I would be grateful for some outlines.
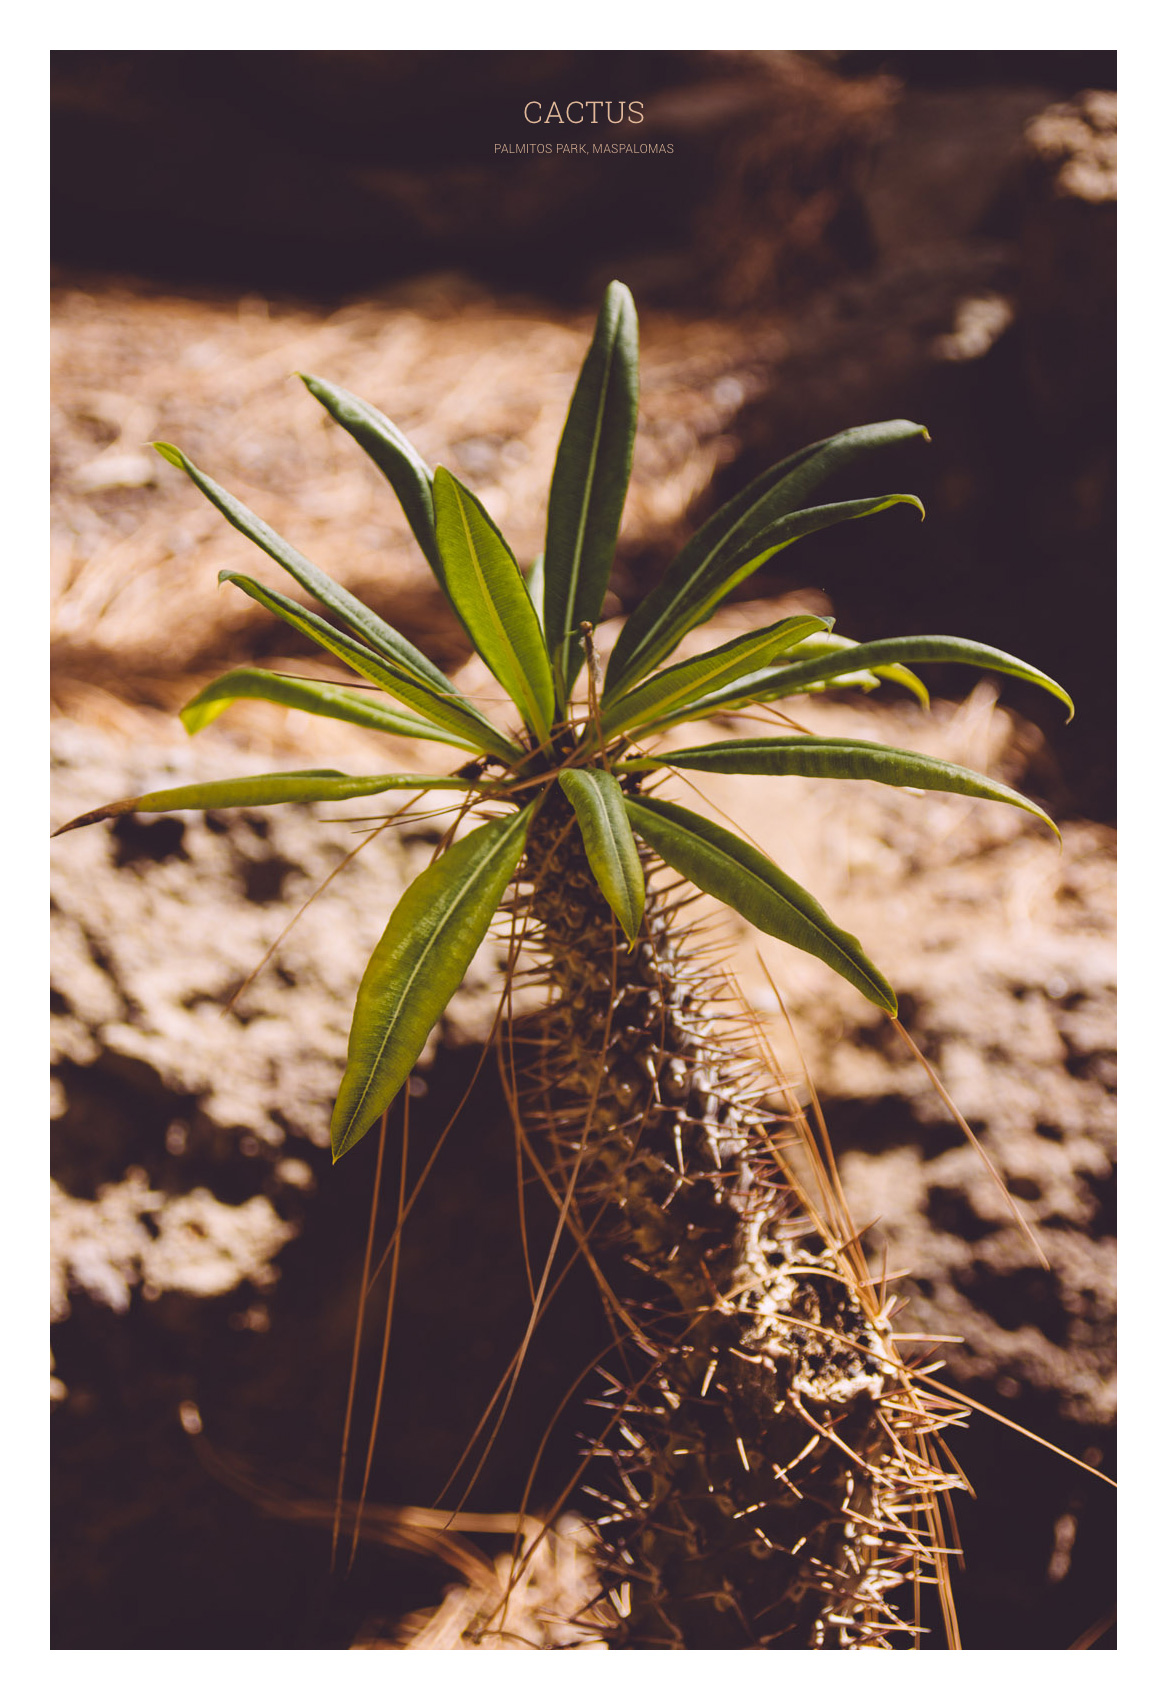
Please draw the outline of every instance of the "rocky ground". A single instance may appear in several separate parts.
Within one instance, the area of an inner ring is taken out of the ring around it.
[[[781,593],[859,635],[951,629],[1014,649],[1061,678],[1080,704],[1069,729],[1012,686],[997,700],[967,674],[937,675],[933,714],[891,699],[807,706],[802,723],[915,747],[997,773],[1052,808],[1065,844],[1006,807],[865,785],[702,779],[702,787],[857,935],[900,992],[905,1024],[984,1145],[1049,1258],[1044,1269],[920,1065],[881,1016],[812,960],[727,927],[724,955],[796,1091],[819,1093],[853,1211],[908,1300],[903,1329],[958,1337],[940,1348],[952,1385],[1080,1459],[1113,1468],[1115,1147],[1111,411],[1107,317],[1113,266],[1113,96],[1030,83],[939,91],[744,56],[733,77],[699,75],[658,128],[686,113],[720,163],[678,227],[627,245],[645,328],[642,430],[610,613],[639,597],[710,502],[804,441],[868,417],[921,417],[936,439],[918,461],[888,463],[885,488],[923,489],[929,524],[887,514],[760,579],[720,616],[723,635],[768,616]],[[360,843],[359,805],[122,820],[53,845],[55,1645],[66,1647],[378,1646],[482,1562],[428,1534],[376,1523],[347,1584],[328,1582],[328,1529],[375,1142],[332,1170],[325,1132],[359,973],[397,895],[430,854],[436,826]],[[381,768],[381,739],[264,705],[240,705],[191,743],[172,713],[206,679],[243,659],[323,674],[214,573],[259,559],[145,443],[168,437],[452,669],[466,654],[383,483],[288,374],[313,369],[366,395],[481,494],[526,561],[539,548],[543,493],[591,311],[464,268],[336,304],[68,272],[58,287],[54,334],[54,825],[97,803],[183,778],[319,764]],[[489,1065],[440,1153],[405,1237],[384,1434],[371,1488],[378,1507],[433,1505],[518,1336],[525,1301],[510,1133]],[[952,1444],[977,1493],[956,1506],[968,1562],[956,1594],[969,1647],[1061,1647],[1111,1633],[1114,1535],[1112,1492],[1011,1429],[979,1417]],[[534,1442],[603,1333],[586,1280],[558,1298],[520,1411],[504,1427],[474,1504],[497,1515],[516,1512]],[[501,947],[487,945],[424,1056],[411,1105],[413,1151],[427,1156],[474,1074],[499,1001]],[[763,180],[778,210],[714,268],[716,208],[748,224]],[[575,1441],[563,1431],[550,1443],[538,1492],[569,1475]],[[417,208],[402,177],[362,180],[361,191]],[[507,238],[548,218],[545,182]],[[424,771],[435,749],[401,745],[394,765]],[[488,1559],[509,1535],[475,1534]],[[762,110],[786,114],[756,143]],[[431,260],[450,264],[435,226]]]
[[[201,1411],[208,1443],[242,1455],[267,1488],[285,1472],[323,1500],[339,1426],[372,1151],[331,1170],[325,1150],[331,1097],[343,1065],[347,1019],[365,958],[404,883],[426,861],[437,827],[379,839],[346,864],[360,831],[321,807],[121,821],[67,837],[54,846],[54,998],[57,1057],[53,1187],[58,1421],[65,1478],[82,1455],[101,1463],[78,1503],[60,1503],[72,1536],[60,1570],[65,1599],[92,1636],[104,1588],[144,1561],[136,1542],[176,1540],[190,1511],[167,1503],[178,1479],[192,1495],[203,1470],[181,1425],[187,1407]],[[1045,1271],[924,1073],[886,1021],[815,963],[758,936],[723,928],[724,956],[799,1091],[815,1082],[874,1266],[905,1272],[906,1330],[959,1337],[941,1350],[953,1385],[1081,1458],[1108,1457],[1114,1398],[1113,841],[1108,828],[1068,822],[1063,851],[1029,819],[998,805],[797,781],[754,788],[705,776],[702,789],[854,929],[899,989],[907,1024],[994,1160],[1050,1260]],[[522,1313],[517,1219],[504,1113],[489,1073],[458,1124],[462,1151],[434,1174],[403,1297],[408,1393],[397,1383],[379,1486],[392,1502],[425,1503],[452,1462]],[[964,1586],[974,1634],[989,1611],[1011,1636],[1041,1611],[1071,1639],[1084,1628],[1106,1547],[1109,1491],[984,1418],[954,1443],[979,1497],[959,1518],[969,1549],[984,1559]],[[120,729],[62,721],[54,743],[59,816],[153,784],[278,765],[285,724],[241,742],[225,730],[196,746],[178,743],[162,716],[124,711]],[[978,691],[960,708],[814,707],[805,719],[980,764],[1023,783],[1026,731]],[[484,948],[424,1059],[414,1130],[430,1140],[488,1037],[501,993],[505,940]],[[580,1348],[562,1313],[533,1398],[488,1478],[493,1511],[512,1503],[542,1401],[569,1381]],[[107,1484],[142,1470],[140,1423],[169,1462],[160,1504],[156,1459],[131,1517],[123,1495],[111,1530]],[[298,744],[302,755],[359,769],[361,735],[323,726]],[[978,1552],[1017,1522],[1028,1536],[1024,1566]],[[759,949],[785,999],[801,1055],[759,965]],[[417,1606],[418,1578],[386,1580],[371,1580]],[[500,1284],[485,1319],[465,1320],[492,1280]],[[285,1543],[277,1524],[254,1523],[251,1539]],[[283,937],[308,898],[339,865],[342,869]],[[274,945],[268,965],[227,1004]]]

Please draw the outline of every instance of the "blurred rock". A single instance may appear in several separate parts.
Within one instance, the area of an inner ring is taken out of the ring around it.
[[[331,1108],[343,1069],[351,1011],[362,970],[403,888],[427,864],[448,816],[378,835],[341,869],[361,841],[367,804],[125,817],[71,834],[53,845],[53,1058],[59,1070],[54,1172],[67,1191],[88,1197],[132,1162],[155,1176],[190,1167],[196,1155],[229,1161],[242,1143],[261,1174],[300,1142],[327,1148]],[[57,722],[54,738],[54,802],[63,821],[101,802],[155,788],[264,769],[253,751],[229,738],[194,747],[142,737],[130,749],[96,727]],[[442,1029],[448,1043],[486,1039],[497,1001],[497,965],[487,944],[451,1005]]]
[[[180,1448],[182,1401],[196,1402],[213,1441],[266,1459],[261,1475],[310,1459],[321,1504],[339,1429],[372,1150],[331,1170],[323,1146],[357,979],[398,891],[431,852],[427,839],[374,841],[316,900],[227,1018],[222,1006],[354,840],[316,807],[102,824],[57,841],[55,1009],[59,1091],[53,1162],[61,1236],[56,1410],[62,1483],[89,1452],[110,1484],[127,1468],[111,1412],[123,1397],[157,1427],[156,1464],[184,1497],[167,1511],[210,1556],[232,1517],[226,1489],[201,1535],[189,1523],[201,1467]],[[952,1383],[1074,1454],[1102,1458],[1110,1442],[1114,1389],[1113,842],[1105,827],[1067,825],[1064,855],[1035,821],[1004,806],[875,786],[786,779],[779,788],[703,774],[700,790],[778,857],[866,947],[900,991],[904,1021],[973,1125],[1050,1256],[1046,1273],[924,1074],[885,1020],[815,959],[723,924],[727,956],[792,1078],[815,1080],[854,1214],[912,1302],[900,1325],[911,1333],[962,1336],[939,1347]],[[525,1328],[527,1296],[515,1204],[511,1124],[487,1068],[410,1226],[394,1338],[408,1368],[408,1395],[396,1401],[380,1495],[388,1503],[429,1503]],[[959,1595],[972,1644],[1067,1645],[1107,1579],[1109,1491],[982,1420],[955,1448],[980,1497],[959,1514],[974,1559]],[[116,725],[59,724],[56,819],[151,784],[318,761],[360,769],[366,734],[254,704],[233,729],[213,726],[193,746],[157,716],[121,709]],[[798,719],[820,732],[871,737],[979,767],[1024,786],[1042,746],[980,687],[962,708],[804,702]],[[604,1333],[584,1273],[571,1301],[572,1326],[550,1332],[525,1384],[536,1405],[511,1418],[487,1478],[495,1507],[517,1504],[536,1434]],[[430,1089],[415,1111],[422,1153],[457,1105],[499,1003],[501,957],[485,947],[419,1073]],[[72,1542],[61,1585],[71,1623],[86,1622],[95,1563],[110,1577],[135,1575],[134,1547],[110,1532],[115,1510],[101,1484],[60,1488],[58,1510]],[[441,1588],[426,1568],[395,1571],[380,1602],[342,1592],[308,1645],[344,1644],[360,1615],[432,1604]],[[774,605],[734,603],[706,635],[712,643],[778,616]],[[1086,1533],[1054,1583],[1045,1576],[1056,1524],[1071,1517]],[[130,1645],[179,1645],[172,1615],[159,1620],[160,1643],[120,1606],[111,1621]],[[754,950],[762,945],[803,1048],[794,1052]],[[980,1547],[1007,1523],[1030,1532],[1009,1561]],[[326,1565],[326,1537],[305,1534],[286,1557]],[[245,1520],[245,1552],[285,1537]],[[527,1234],[550,1236],[534,1195],[527,1199]],[[147,1491],[140,1460],[118,1505]],[[459,1315],[459,1351],[433,1353]],[[558,1437],[560,1467],[573,1455],[570,1431]]]
[[[868,184],[866,206],[873,230],[885,232],[871,269],[822,290],[792,325],[764,384],[738,420],[743,452],[718,475],[699,515],[793,447],[861,421],[901,415],[928,425],[932,445],[893,452],[864,471],[874,487],[918,491],[929,513],[924,528],[894,520],[825,534],[815,552],[816,571],[830,588],[842,631],[869,639],[909,630],[958,632],[1026,657],[1065,684],[1079,709],[1074,725],[1064,728],[1051,704],[1033,707],[1009,686],[1004,700],[1036,718],[1062,767],[1063,804],[1095,818],[1114,818],[1115,674],[1114,651],[1116,480],[1114,357],[1116,306],[1113,96],[1093,91],[1045,108],[1039,90],[1013,89],[908,96],[898,108]],[[760,574],[760,584],[779,590],[808,579],[803,561],[783,554]],[[956,692],[960,683],[951,672],[936,675],[936,688]],[[938,152],[922,142],[934,130],[946,143]],[[991,119],[996,141],[986,147],[982,130]]]

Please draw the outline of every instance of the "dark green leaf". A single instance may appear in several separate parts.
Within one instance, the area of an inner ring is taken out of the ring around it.
[[[744,524],[706,560],[696,562],[682,574],[677,570],[683,556],[670,568],[661,584],[641,602],[622,630],[608,667],[604,703],[616,701],[670,653],[683,636],[710,616],[727,594],[773,555],[802,538],[842,522],[868,517],[898,504],[908,504],[924,512],[916,496],[893,494],[805,509],[773,520],[757,531],[747,531]]]
[[[347,1067],[331,1122],[334,1161],[351,1148],[387,1107],[407,1079],[432,1028],[463,979],[521,858],[531,817],[531,805],[521,813],[487,823],[456,842],[411,884],[399,901],[368,964],[359,989],[349,1040]]]
[[[824,630],[828,622],[815,615],[793,615],[758,631],[742,634],[717,648],[663,670],[621,698],[603,714],[603,733],[608,739],[627,728],[647,729],[661,721],[688,717],[680,712],[690,703],[748,673],[810,634]]]
[[[391,789],[431,790],[469,790],[470,782],[456,777],[398,774],[352,777],[333,769],[313,769],[191,784],[123,799],[77,817],[56,830],[52,836],[101,821],[139,812],[161,813],[189,809],[201,810],[337,800],[374,795]]]
[[[728,904],[754,926],[823,960],[871,1001],[894,1015],[898,1006],[892,988],[865,955],[857,939],[836,926],[814,898],[759,851],[725,829],[677,805],[658,799],[628,799],[626,805],[632,827],[659,856],[692,884]]]
[[[446,693],[436,690],[344,634],[301,605],[240,573],[222,572],[219,580],[233,583],[258,602],[370,680],[478,750],[493,753],[510,762],[521,754],[521,749],[490,723],[470,702],[450,687]]]
[[[620,635],[608,669],[609,691],[626,690],[668,654],[676,638],[662,649],[674,605],[683,600],[688,587],[715,581],[723,570],[719,563],[749,560],[749,542],[768,526],[803,509],[813,494],[829,479],[871,451],[917,437],[927,438],[926,428],[904,420],[894,420],[848,430],[804,448],[765,472],[710,517],[677,556],[660,586],[637,607]],[[702,614],[683,628],[688,630]]]
[[[280,565],[334,617],[346,623],[369,648],[411,676],[437,691],[452,693],[454,688],[444,674],[419,650],[336,581],[313,564],[256,515],[193,465],[181,451],[165,442],[153,445],[167,461],[183,470],[232,525]]]
[[[445,575],[434,529],[431,470],[400,430],[381,412],[344,389],[308,373],[298,373],[308,390],[360,445],[391,484],[418,543],[444,591]]]
[[[874,670],[906,663],[941,662],[976,666],[1018,678],[1041,687],[1067,705],[1073,717],[1073,701],[1059,684],[1027,663],[1004,652],[970,640],[946,636],[919,636],[883,639],[857,645],[841,653],[763,670],[701,700],[701,713],[720,712],[755,702],[770,701],[801,692],[817,684],[836,681],[838,676],[861,667]]]
[[[943,760],[884,745],[853,739],[805,736],[779,737],[724,741],[673,751],[658,758],[642,758],[620,763],[620,771],[643,771],[666,766],[692,770],[774,776],[799,776],[870,780],[889,785],[954,793],[1009,803],[1038,817],[1057,834],[1057,826],[1041,808],[1016,791],[985,776]]]
[[[205,687],[183,707],[179,714],[188,732],[195,735],[213,721],[233,703],[243,698],[264,700],[400,736],[437,741],[476,751],[480,746],[422,717],[385,706],[374,696],[325,681],[295,679],[257,668],[245,667],[232,670]]]
[[[526,585],[511,552],[480,502],[446,468],[438,467],[434,479],[435,526],[447,576],[448,594],[482,658],[519,708],[526,723],[541,743],[548,741],[555,714],[555,698],[547,646]]]
[[[612,774],[597,768],[562,769],[558,779],[576,814],[589,863],[603,894],[608,901],[630,943],[637,936],[643,915],[645,892],[642,862],[629,824],[623,793]]]
[[[633,299],[623,283],[610,283],[597,319],[594,336],[577,382],[557,454],[549,500],[545,553],[546,571],[545,621],[549,647],[562,675],[565,693],[568,697],[585,652],[577,631],[581,621],[598,623],[610,574],[631,468],[637,418],[638,386],[638,331]]]

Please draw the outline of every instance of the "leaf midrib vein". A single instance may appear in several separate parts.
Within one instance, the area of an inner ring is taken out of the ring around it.
[[[362,1108],[372,1088],[374,1080],[410,992],[424,963],[447,928],[453,921],[465,900],[470,886],[475,880],[485,874],[505,846],[509,845],[511,832],[500,835],[496,844],[482,861],[473,865],[464,878],[460,892],[425,942],[405,983],[395,1001],[392,1015],[376,1052],[373,1066],[367,1073],[367,1079],[344,1130],[345,1136],[358,1119]]]

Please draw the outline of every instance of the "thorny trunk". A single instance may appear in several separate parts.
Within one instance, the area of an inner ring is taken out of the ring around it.
[[[601,1575],[621,1609],[607,1640],[629,1648],[793,1648],[883,1645],[895,1621],[885,1597],[901,1580],[908,1551],[928,1565],[922,1479],[928,1472],[909,1419],[885,1402],[906,1398],[886,1334],[858,1301],[854,1271],[813,1232],[775,1154],[779,1120],[758,1110],[709,975],[701,970],[670,896],[651,889],[642,930],[629,951],[591,877],[569,815],[549,801],[534,827],[525,868],[551,1000],[542,1016],[518,1029],[523,1122],[543,1128],[560,1190],[573,1187],[573,1205],[605,1282],[615,1329],[633,1338],[607,1360],[614,1372],[592,1436],[609,1472],[599,1522]]]

